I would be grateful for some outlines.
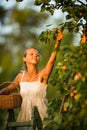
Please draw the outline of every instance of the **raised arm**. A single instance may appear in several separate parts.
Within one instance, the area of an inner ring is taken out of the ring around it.
[[[52,52],[50,57],[45,68],[43,69],[42,74],[42,79],[44,83],[47,83],[48,81],[48,79],[52,71],[56,57],[58,50],[58,49],[60,45],[61,39],[62,39],[64,35],[63,34],[60,30],[58,30],[58,34],[56,38],[56,41],[54,47],[53,52]]]
[[[21,73],[19,73],[11,84],[7,87],[0,90],[0,95],[6,95],[11,93],[9,92],[11,92],[18,87],[19,87],[19,83],[21,75]]]

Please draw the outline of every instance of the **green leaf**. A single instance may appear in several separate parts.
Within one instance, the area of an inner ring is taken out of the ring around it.
[[[60,124],[61,124],[62,120],[62,115],[58,115],[58,113],[57,113],[53,120],[57,123]]]
[[[65,102],[64,105],[65,108],[68,108],[70,104],[69,102]]]
[[[42,4],[43,1],[41,0],[35,0],[35,3],[34,4],[38,6]]]

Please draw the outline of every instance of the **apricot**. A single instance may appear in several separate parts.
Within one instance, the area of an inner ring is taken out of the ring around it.
[[[65,107],[62,109],[65,111],[69,110]]]
[[[70,94],[70,97],[73,97],[74,95],[74,93],[72,91]]]
[[[82,94],[76,94],[74,97],[75,100],[78,101],[80,99],[81,95]]]
[[[75,82],[76,80],[80,80],[78,79],[83,77],[82,76],[80,72],[78,72],[74,77]]]
[[[79,92],[77,90],[73,90],[73,93],[76,94]]]
[[[62,67],[62,70],[66,70],[67,68],[64,64]]]

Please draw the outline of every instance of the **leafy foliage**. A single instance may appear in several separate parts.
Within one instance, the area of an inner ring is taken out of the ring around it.
[[[74,25],[72,29],[72,23],[71,26],[65,22],[64,27],[66,26],[69,30],[70,32],[70,30],[73,31],[77,31],[79,30],[79,26],[86,24],[87,24],[87,16],[86,9],[87,11],[87,6],[86,2],[80,1],[82,0],[76,0],[78,1],[74,0],[75,1],[71,0],[54,0],[54,2],[51,0],[42,0],[44,1],[40,0],[35,0],[35,4],[37,5],[39,1],[39,5],[41,5],[41,10],[42,12],[46,10],[47,11],[48,11],[53,15],[55,10],[58,9],[56,10],[61,9],[63,13],[64,12],[67,12],[66,21],[67,19],[70,24],[69,20],[71,20],[71,24],[73,20],[74,24],[73,22]],[[86,23],[84,23],[83,19],[84,19]]]
[[[87,6],[87,1],[85,0],[84,1],[80,0],[53,0],[55,1],[51,0],[35,0],[35,3],[34,4],[41,7],[41,12],[47,11],[51,13],[51,15],[53,15],[55,10],[61,9],[63,13],[64,12],[65,14],[65,12],[67,13],[66,17],[66,21],[63,25],[63,28],[66,28],[70,31],[74,32],[78,32],[80,27],[82,26],[83,28],[85,25],[87,30],[87,12],[86,14]],[[20,0],[19,0],[20,2],[22,1]]]
[[[62,42],[57,56],[56,63],[53,73],[53,74],[50,80],[49,84],[55,88],[56,90],[56,91],[53,98],[49,99],[48,112],[49,118],[44,121],[45,126],[45,130],[51,130],[49,129],[56,130],[60,130],[64,129],[65,130],[70,129],[68,130],[77,129],[82,129],[87,126],[86,120],[87,118],[86,114],[87,104],[87,98],[86,94],[87,90],[86,86],[87,82],[87,72],[86,74],[87,68],[87,42],[83,43],[79,43],[81,44],[79,46],[75,46],[72,44],[66,44]],[[51,42],[52,38],[55,42],[54,32],[55,29],[51,30],[47,30],[46,32],[42,32],[41,36],[40,34],[40,39],[46,42],[51,44]]]

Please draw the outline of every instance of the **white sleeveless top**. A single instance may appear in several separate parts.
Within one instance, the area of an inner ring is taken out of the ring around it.
[[[39,112],[40,116],[42,120],[48,116],[46,112],[47,110],[47,104],[46,93],[47,85],[44,85],[44,84],[40,82],[40,77],[38,81],[30,82],[23,82],[21,79],[20,86],[20,93],[22,97],[22,102],[21,109],[19,113],[17,121],[23,122],[28,121],[30,121],[32,116],[32,110],[34,106],[36,106]],[[24,73],[23,71],[23,75],[22,78],[23,80]]]

